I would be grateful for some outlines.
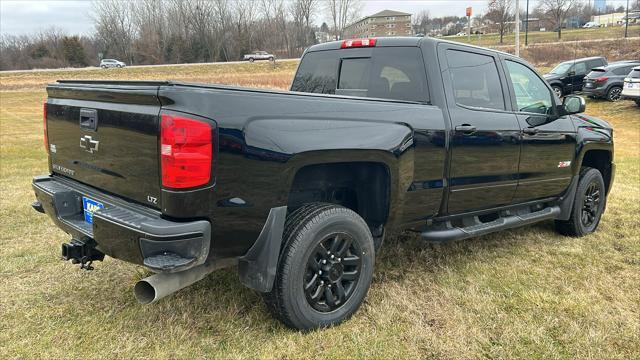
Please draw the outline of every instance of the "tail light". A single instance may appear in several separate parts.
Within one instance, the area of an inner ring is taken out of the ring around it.
[[[372,47],[375,47],[376,42],[376,38],[365,38],[361,39],[355,39],[343,40],[341,46],[342,49],[349,48]]]
[[[597,77],[599,78],[595,78],[594,81],[600,83],[600,82],[604,82],[608,80],[610,78],[606,77]]]
[[[160,137],[162,186],[169,188],[190,188],[205,185],[210,182],[213,156],[212,126],[207,122],[182,115],[170,114],[162,114]]]
[[[44,146],[47,153],[49,153],[48,135],[47,132],[47,104],[45,101],[43,104],[43,128],[44,138],[43,136],[44,142]]]

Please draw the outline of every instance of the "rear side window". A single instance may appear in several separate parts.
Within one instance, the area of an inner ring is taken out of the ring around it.
[[[619,68],[613,70],[613,72],[615,75],[626,76],[632,70],[634,66],[628,66]]]
[[[588,73],[587,72],[587,68],[586,63],[582,62],[579,62],[575,64],[573,69],[572,69],[575,73],[576,75],[580,75]]]
[[[460,105],[491,109],[504,110],[505,106],[501,83],[495,61],[493,57],[464,51],[452,50],[447,50],[447,60],[449,67],[450,77],[456,103]]]
[[[347,95],[420,102],[428,102],[427,80],[420,49],[416,47],[385,47],[372,49],[371,57],[348,57],[351,50],[345,49],[307,53],[303,59],[293,82],[291,90],[295,91]]]
[[[325,51],[321,52],[317,52],[306,54],[300,64],[292,85],[291,90],[293,91],[328,94],[334,94],[336,90],[338,58],[330,52]]]
[[[604,59],[592,59],[594,60],[589,60],[587,63],[587,67],[590,68],[598,67],[600,66],[604,66],[605,64],[606,63],[602,60]]]

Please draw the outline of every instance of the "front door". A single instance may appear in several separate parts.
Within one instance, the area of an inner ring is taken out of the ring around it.
[[[515,115],[508,110],[507,101],[508,95],[503,70],[498,65],[499,59],[492,53],[480,49],[472,51],[443,43],[444,48],[439,53],[443,69],[444,84],[452,127],[450,147],[451,156],[449,171],[448,213],[452,214],[494,207],[511,203],[517,186],[518,164],[520,153],[520,127]]]
[[[555,118],[555,104],[553,93],[544,80],[525,64],[511,60],[505,60],[504,63],[512,94],[513,104],[519,122],[523,130],[519,174],[519,182],[513,202],[521,202],[561,195],[568,187],[572,177],[576,147],[576,135],[572,120],[567,116]]]

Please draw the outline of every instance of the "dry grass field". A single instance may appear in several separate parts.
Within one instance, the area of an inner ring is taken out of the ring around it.
[[[180,66],[83,72],[31,72],[0,75],[0,358],[245,358],[453,358],[640,358],[640,109],[632,102],[588,101],[587,113],[609,120],[615,128],[617,175],[606,213],[596,234],[577,239],[558,236],[548,222],[461,242],[432,245],[404,233],[389,239],[379,256],[373,284],[365,304],[351,320],[335,328],[306,333],[289,330],[269,316],[258,294],[241,286],[233,269],[216,272],[206,279],[153,305],[139,306],[132,293],[134,282],[148,274],[142,268],[108,258],[97,266],[91,273],[59,260],[60,243],[68,241],[67,235],[53,226],[48,218],[30,209],[33,196],[30,184],[32,176],[48,172],[42,140],[42,103],[45,98],[44,85],[58,78],[171,79],[286,88],[296,64],[280,62],[275,69],[269,64]]]

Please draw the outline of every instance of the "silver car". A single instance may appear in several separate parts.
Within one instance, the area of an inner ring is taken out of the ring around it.
[[[113,59],[103,59],[102,61],[101,59],[100,67],[104,69],[109,68],[117,67],[118,68],[122,68],[126,66],[124,62]]]
[[[249,62],[253,62],[256,60],[265,60],[274,61],[275,57],[274,55],[269,53],[265,51],[257,51],[250,54],[248,54],[244,55],[244,60],[248,60]]]

